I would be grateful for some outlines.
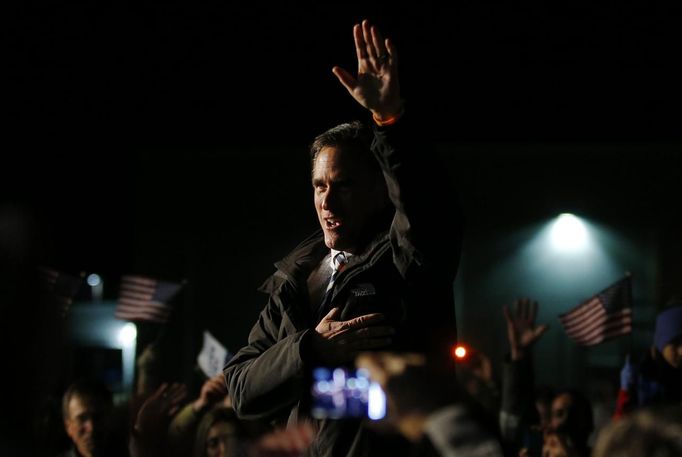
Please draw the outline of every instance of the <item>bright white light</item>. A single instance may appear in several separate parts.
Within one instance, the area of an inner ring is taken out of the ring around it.
[[[129,346],[136,341],[137,333],[135,324],[131,323],[127,323],[119,330],[118,339],[122,346]]]
[[[462,346],[457,346],[454,352],[456,357],[461,359],[465,357],[467,352],[466,349]]]
[[[384,418],[386,414],[386,397],[382,389],[378,383],[372,382],[369,387],[368,396],[368,417],[372,420],[378,420]]]
[[[586,227],[582,220],[570,213],[565,213],[560,215],[554,223],[551,230],[551,238],[552,244],[557,250],[564,251],[576,251],[584,248],[587,244],[587,240],[588,236]]]
[[[101,279],[99,275],[92,273],[94,274],[90,274],[87,278],[87,284],[93,287],[97,286],[101,283]]]

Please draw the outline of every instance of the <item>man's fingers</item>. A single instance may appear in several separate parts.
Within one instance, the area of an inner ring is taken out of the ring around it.
[[[187,393],[187,387],[183,384],[173,384],[170,388],[168,392],[168,397],[171,402],[180,402],[186,397]]]
[[[362,25],[362,31],[363,39],[365,43],[366,50],[368,57],[374,61],[376,61],[378,56],[377,55],[377,51],[373,43],[371,31],[371,27],[368,20],[363,20]]]
[[[341,83],[349,92],[349,93],[353,94],[354,91],[358,84],[356,79],[348,72],[342,68],[336,66],[331,70],[337,78]]]
[[[151,396],[152,397],[160,397],[164,398],[168,396],[167,389],[168,391],[168,384],[163,382]]]
[[[385,315],[381,313],[373,313],[365,315],[346,321],[347,325],[347,328],[352,328],[354,329],[366,327],[379,323],[385,320]]]
[[[521,300],[515,300],[513,304],[512,316],[514,320],[519,319],[521,315]]]
[[[379,57],[385,56],[389,57],[390,55],[387,50],[385,44],[384,40],[380,32],[376,26],[372,26],[371,29],[372,41],[377,53]]]
[[[348,330],[338,334],[334,340],[336,344],[350,348],[356,349],[381,347],[386,346],[392,343],[392,338],[395,333],[394,329],[390,327],[372,327],[359,329]]]
[[[528,319],[529,313],[529,304],[527,299],[525,298],[524,298],[520,300],[520,318],[525,321],[529,320]]]
[[[550,327],[546,324],[545,324],[537,327],[534,332],[534,339],[536,339],[543,335],[548,329]]]
[[[215,384],[217,385],[211,385],[208,389],[209,393],[219,395],[221,395],[227,391],[226,387],[223,385]]]
[[[354,42],[355,40],[356,52],[359,66],[361,61],[367,58],[366,44],[363,37],[363,33],[361,25],[357,24],[353,27]]]
[[[397,65],[398,57],[397,51],[393,43],[390,39],[386,38],[384,41],[386,48],[387,52],[391,59],[391,63],[393,66]]]
[[[379,326],[375,327],[367,327],[353,330],[350,334],[359,337],[365,338],[370,337],[387,337],[395,335],[395,330],[393,327],[383,326]]]
[[[328,339],[337,341],[361,338],[394,336],[396,330],[392,327],[385,326],[377,327],[375,326],[355,328],[348,326],[349,321],[345,321],[343,326],[333,333]]]

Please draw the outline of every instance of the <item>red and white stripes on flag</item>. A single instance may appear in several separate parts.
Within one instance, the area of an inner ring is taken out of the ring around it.
[[[168,320],[171,310],[168,302],[181,290],[182,284],[170,282],[140,276],[128,275],[122,277],[118,302],[115,313],[116,318],[123,320],[156,322],[157,323],[164,323]]]
[[[625,277],[566,313],[559,316],[562,325],[568,336],[581,346],[593,346],[621,335],[632,333],[632,296],[631,275],[626,275]]]

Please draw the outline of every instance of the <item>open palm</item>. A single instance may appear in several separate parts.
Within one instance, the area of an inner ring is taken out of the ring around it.
[[[525,351],[529,348],[544,334],[548,327],[546,324],[540,325],[536,325],[535,320],[537,315],[538,303],[525,298],[514,302],[513,311],[506,306],[504,308],[504,313],[506,321],[508,338],[510,345],[512,359],[517,360],[525,355]]]
[[[378,29],[365,20],[362,24],[355,25],[353,31],[358,62],[357,78],[341,67],[334,67],[333,72],[355,100],[378,117],[386,119],[399,114],[402,108],[398,78],[397,63],[397,52],[390,39],[384,39]]]

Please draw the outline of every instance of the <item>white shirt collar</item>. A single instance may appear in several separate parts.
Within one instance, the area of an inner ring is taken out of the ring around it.
[[[333,249],[331,249],[331,254],[329,262],[332,269],[334,269],[334,259],[338,253],[343,252],[346,258],[346,259],[350,260],[350,258],[354,255],[350,253],[345,251],[341,251]]]

